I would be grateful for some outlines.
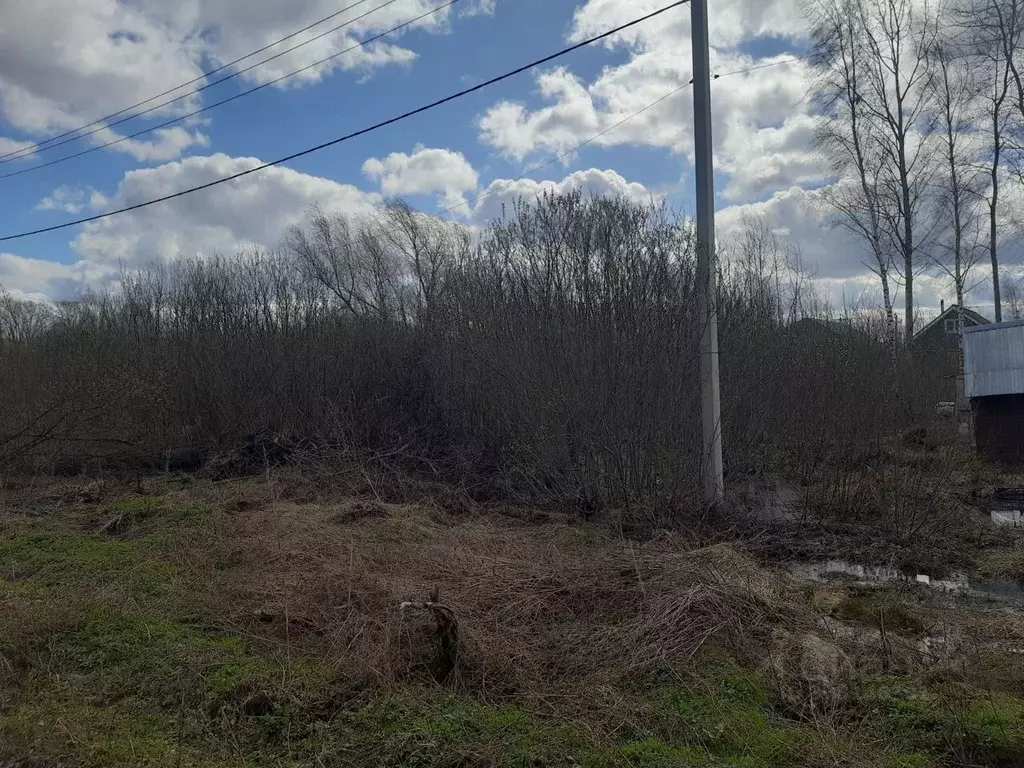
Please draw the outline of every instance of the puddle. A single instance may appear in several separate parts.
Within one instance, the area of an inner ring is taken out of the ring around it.
[[[831,560],[814,563],[798,563],[790,566],[791,572],[801,579],[826,583],[839,576],[853,577],[859,585],[867,586],[891,583],[919,583],[944,592],[991,598],[1017,606],[1024,607],[1024,584],[1010,581],[986,580],[970,581],[964,574],[956,573],[945,579],[935,579],[923,574],[909,576],[894,567],[862,565],[842,560]]]
[[[1024,524],[1024,489],[1001,488],[995,491],[989,501],[988,506],[992,521],[997,525],[1005,525],[1018,526]]]
[[[991,521],[997,525],[1012,525],[1010,526],[1024,525],[1024,517],[1020,511],[1016,510],[1001,511],[999,510],[991,510]]]

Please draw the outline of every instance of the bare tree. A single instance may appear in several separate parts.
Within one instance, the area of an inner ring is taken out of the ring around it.
[[[977,86],[973,76],[970,56],[962,47],[962,41],[953,28],[946,28],[930,52],[934,77],[931,84],[943,154],[944,166],[935,179],[938,192],[935,202],[938,234],[933,259],[936,265],[953,280],[956,294],[958,355],[956,395],[959,409],[965,405],[963,351],[964,305],[968,276],[982,253],[977,238],[982,213],[979,206],[981,173],[971,161],[971,121],[975,114]]]
[[[1024,4],[1019,0],[967,0],[958,10],[961,23],[970,36],[973,65],[978,71],[978,92],[983,95],[986,141],[977,161],[986,173],[988,188],[985,195],[988,211],[988,252],[991,265],[996,322],[1002,319],[1002,293],[1000,281],[999,240],[999,217],[1001,201],[1001,189],[1007,156],[1015,149],[1017,129],[1024,114],[1021,103],[1024,98],[1024,86],[1021,79],[1021,44],[1024,40]]]
[[[1018,320],[1024,318],[1024,280],[1019,278],[1008,277],[1005,283],[1004,297],[1010,312],[1011,319]]]
[[[47,326],[52,318],[52,312],[48,305],[42,303],[18,299],[9,293],[0,284],[0,342],[6,340],[16,342],[24,342],[32,339],[39,335]]]
[[[811,0],[818,78],[814,91],[827,110],[819,135],[819,145],[826,151],[840,177],[830,199],[844,224],[862,236],[871,246],[875,272],[881,277],[887,312],[891,313],[890,285],[894,273],[903,283],[905,295],[905,329],[908,340],[914,329],[914,278],[924,265],[918,257],[928,239],[926,212],[936,163],[932,133],[933,76],[929,55],[939,32],[938,14],[915,0]]]
[[[814,59],[818,74],[814,88],[816,97],[827,117],[818,126],[816,143],[823,156],[828,159],[840,181],[826,191],[827,202],[839,215],[838,222],[867,243],[873,260],[867,266],[880,278],[890,347],[895,355],[896,329],[891,287],[892,257],[883,244],[880,181],[883,160],[877,129],[872,120],[862,93],[867,90],[868,48],[858,0],[814,0],[807,6],[813,20],[813,36],[816,41]],[[855,180],[845,183],[851,175]]]
[[[926,2],[922,5],[914,0],[861,0],[859,8],[869,55],[865,87],[860,93],[866,112],[878,125],[877,134],[884,159],[880,188],[887,201],[880,208],[884,230],[895,251],[897,270],[902,269],[905,295],[905,329],[908,342],[914,335],[914,276],[922,268],[915,257],[927,238],[920,230],[935,165],[929,126],[933,74],[928,57],[938,37],[938,18]]]

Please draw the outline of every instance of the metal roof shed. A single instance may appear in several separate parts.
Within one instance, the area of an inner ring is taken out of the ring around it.
[[[965,328],[964,339],[965,391],[971,402],[974,415],[975,435],[979,451],[989,459],[1003,463],[1024,464],[1024,320]]]

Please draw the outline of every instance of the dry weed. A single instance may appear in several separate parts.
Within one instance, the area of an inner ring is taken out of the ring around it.
[[[779,622],[812,624],[793,607],[787,583],[726,546],[683,552],[672,539],[633,545],[595,531],[556,523],[529,525],[503,518],[477,518],[439,523],[429,510],[401,504],[375,506],[375,515],[331,524],[349,508],[344,504],[296,505],[280,503],[234,517],[223,543],[233,562],[220,592],[231,596],[225,615],[276,642],[304,648],[333,660],[343,672],[393,681],[426,669],[437,655],[438,632],[432,616],[400,611],[399,606],[438,590],[459,623],[458,670],[448,681],[485,698],[548,692],[564,684],[603,685],[684,663],[710,640],[740,650],[765,643]],[[252,619],[259,613],[272,621]]]

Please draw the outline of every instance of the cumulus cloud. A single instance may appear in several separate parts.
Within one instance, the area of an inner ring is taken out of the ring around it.
[[[497,4],[497,0],[472,0],[459,11],[459,15],[464,17],[483,16],[493,16]]]
[[[287,226],[300,220],[306,208],[317,202],[326,208],[357,213],[370,211],[380,198],[353,186],[279,167],[274,167],[216,187],[125,214],[87,224],[73,242],[74,249],[91,264],[137,266],[154,261],[218,252],[232,253],[239,244],[255,243],[273,247]],[[261,164],[260,159],[215,154],[210,156],[192,157],[151,168],[127,172],[107,204],[113,208],[121,208],[244,171]]]
[[[7,122],[17,129],[32,134],[58,132],[143,99],[201,75],[199,47],[189,41],[191,24],[174,24],[151,11],[155,3],[121,3],[114,0],[54,0],[44,3],[12,3],[5,7],[4,22],[0,29],[0,47],[4,52],[4,66],[0,76],[0,107]]]
[[[359,214],[371,212],[381,199],[378,194],[282,167],[274,167],[217,187],[85,225],[71,243],[79,259],[70,265],[8,253],[0,254],[0,287],[16,295],[57,300],[78,298],[88,290],[99,290],[117,279],[123,269],[131,269],[159,261],[221,253],[232,255],[238,247],[253,244],[271,248],[277,245],[287,225],[299,222],[315,202],[329,210]],[[88,187],[61,186],[40,201],[38,209],[77,213],[126,207],[261,165],[260,159],[216,154],[166,163],[157,167],[127,172],[110,198]]]
[[[483,224],[501,216],[503,208],[511,205],[520,199],[531,201],[546,193],[562,194],[578,189],[588,196],[620,196],[635,202],[648,203],[660,196],[641,184],[628,181],[616,171],[593,168],[572,173],[559,181],[536,181],[529,179],[508,180],[498,179],[491,182],[480,195],[471,214],[473,221]]]
[[[190,130],[179,126],[158,129],[146,135],[153,138],[141,139],[128,138],[110,129],[104,129],[95,133],[90,139],[95,144],[111,144],[111,149],[129,154],[138,161],[151,162],[168,160],[177,158],[187,149],[194,147],[208,147],[210,142],[208,136],[197,130]]]
[[[401,195],[441,193],[440,203],[448,208],[464,203],[463,192],[477,188],[478,174],[461,153],[443,149],[426,148],[422,145],[417,145],[411,154],[395,152],[382,159],[370,158],[363,165],[363,173],[380,184],[381,191],[388,196]]]
[[[537,75],[537,95],[545,104],[532,109],[524,102],[503,100],[481,114],[477,123],[482,141],[514,161],[539,152],[563,152],[616,125],[593,142],[597,146],[635,145],[663,148],[693,160],[692,94],[688,89],[637,115],[642,110],[691,79],[689,12],[679,9],[608,39],[606,46],[626,49],[627,62],[605,68],[589,83],[563,67]],[[712,15],[711,67],[716,74],[729,74],[713,84],[715,152],[719,167],[729,175],[744,169],[743,179],[731,179],[724,191],[733,200],[763,197],[788,186],[821,180],[823,175],[808,148],[812,124],[804,77],[807,65],[789,55],[765,59],[751,57],[739,44],[762,36],[783,36],[798,50],[801,19],[795,0],[723,0]],[[659,7],[658,1],[590,0],[577,10],[568,39],[578,41]],[[766,64],[774,66],[737,74],[731,73]]]
[[[64,264],[48,260],[28,258],[10,253],[0,253],[0,289],[16,297],[40,300],[73,300],[81,297],[90,285],[104,282],[112,277],[110,268],[100,265],[95,265],[83,260],[73,264]]]
[[[752,37],[787,37],[801,34],[804,30],[800,0],[721,0],[714,4],[714,12],[709,15],[709,38],[716,47],[734,47]],[[657,10],[666,4],[660,0],[589,0],[575,10],[570,40],[579,41]],[[684,6],[665,13],[648,23],[635,26],[606,41],[605,45],[611,48],[623,43],[635,46],[648,45],[653,42],[669,45],[672,40],[690,39],[690,11]]]
[[[354,7],[287,41],[281,50],[305,43],[309,44],[242,75],[245,79],[256,82],[266,82],[348,49],[353,49],[324,64],[312,68],[282,83],[281,88],[317,82],[335,70],[371,70],[389,65],[410,63],[417,56],[413,51],[389,38],[359,48],[361,41],[423,15],[437,7],[435,0],[399,0],[387,6]],[[222,0],[222,2],[203,4],[202,19],[212,58],[219,63],[226,63],[268,44],[294,31],[337,12],[337,3],[330,0],[308,0],[298,7],[269,0]],[[448,7],[403,28],[439,32],[448,30],[453,11]],[[244,67],[278,51],[274,50],[238,65]],[[325,32],[343,26],[321,38]]]
[[[29,141],[20,141],[0,136],[0,156],[4,156],[18,154],[22,154],[26,149],[30,147],[33,143]]]
[[[768,200],[730,206],[720,209],[716,215],[716,227],[723,242],[738,237],[749,221],[759,220],[785,244],[799,247],[801,265],[821,278],[846,280],[863,276],[869,270],[868,259],[870,255],[863,243],[843,229],[837,227],[825,202],[823,188],[811,189],[794,186],[775,193]]]
[[[842,227],[836,226],[836,219],[824,201],[825,187],[809,189],[796,186],[775,193],[768,200],[725,207],[716,212],[716,226],[719,239],[726,252],[740,241],[745,227],[752,223],[763,226],[777,237],[780,246],[788,250],[794,265],[812,277],[834,307],[882,307],[881,282],[872,272],[871,255],[865,243]],[[942,248],[933,242],[920,255],[921,274],[915,276],[915,309],[925,321],[936,313],[941,300],[951,303],[956,299],[955,285],[950,275],[928,258],[941,258]],[[994,304],[991,269],[986,255],[970,269],[967,282],[967,305],[991,317]],[[1019,225],[1006,220],[1000,245],[1001,273],[1008,279],[1024,277],[1024,234]],[[892,272],[893,307],[901,315],[904,300],[902,284],[897,273]]]
[[[97,209],[107,204],[107,198],[97,190],[87,187],[63,185],[58,187],[49,195],[43,198],[36,206],[36,210],[44,210],[61,211],[76,214],[87,208]]]
[[[202,83],[204,63],[226,64],[339,10],[334,0],[307,0],[299,5],[265,0],[166,3],[161,0],[48,0],[42,3],[8,3],[0,27],[0,48],[4,55],[0,76],[0,116],[15,131],[37,138],[72,129],[195,79],[197,83],[168,95],[186,94]],[[281,87],[315,83],[337,69],[367,71],[415,60],[415,52],[397,42],[401,35],[358,48],[361,41],[436,8],[434,0],[399,0],[370,14],[362,6],[341,14],[276,48],[235,65],[237,70],[348,22],[348,26],[242,75],[244,79],[263,83],[351,47],[356,49],[284,83]],[[180,127],[161,130],[145,141],[124,141],[115,147],[142,161],[173,159],[192,146],[206,146],[206,136]],[[405,28],[447,32],[454,12],[448,7]],[[152,113],[152,118],[183,114],[196,108],[203,96],[194,95]],[[0,137],[0,155],[26,148],[32,143],[20,138]],[[117,135],[103,130],[88,139],[95,144],[108,141]],[[487,10],[488,2],[478,2],[475,7]]]

